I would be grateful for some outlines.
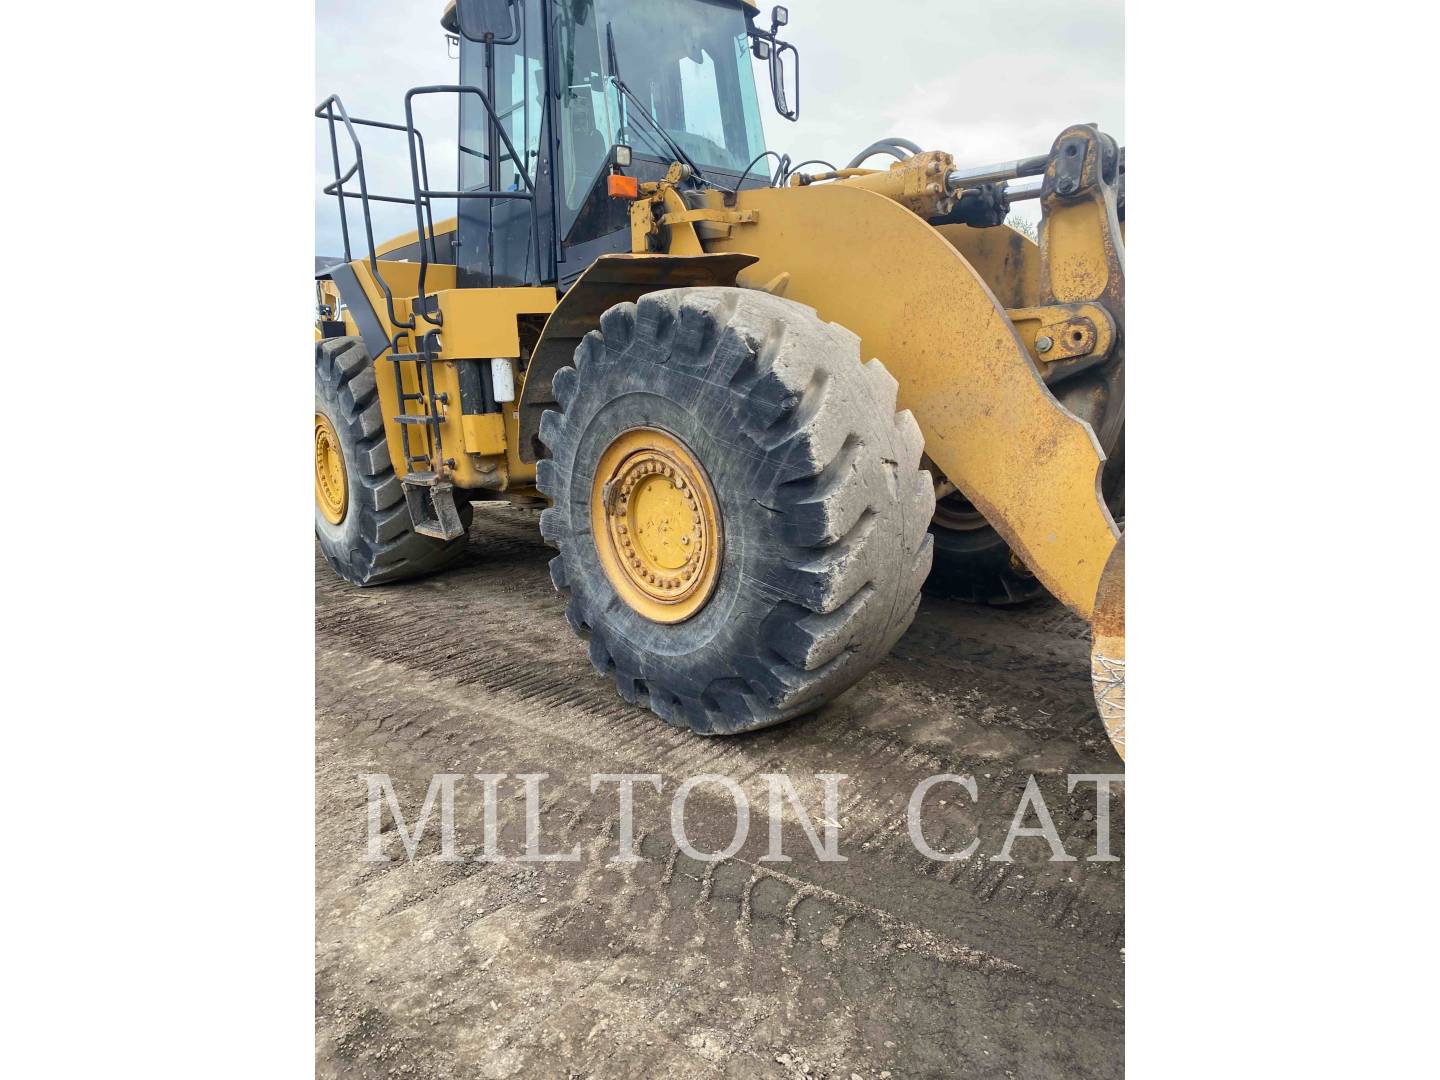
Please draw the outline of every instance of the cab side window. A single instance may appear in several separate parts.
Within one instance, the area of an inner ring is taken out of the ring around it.
[[[594,4],[566,0],[556,6],[556,36],[561,68],[555,77],[560,104],[559,151],[561,166],[559,180],[562,209],[562,235],[569,231],[606,162],[614,137],[615,125],[603,67],[600,28]]]
[[[522,39],[515,45],[498,47],[496,51],[496,110],[506,134],[523,157],[525,170],[534,183],[539,154],[545,91],[540,0],[529,0],[524,6]],[[500,164],[500,191],[523,191],[525,186],[515,162],[505,155],[503,144],[497,148],[502,157]]]

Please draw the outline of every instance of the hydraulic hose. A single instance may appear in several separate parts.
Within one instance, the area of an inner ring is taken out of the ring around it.
[[[922,152],[921,147],[910,140],[898,137],[886,137],[873,143],[858,154],[848,163],[847,168],[854,168],[870,157],[878,153],[887,153],[902,160],[909,155]]]

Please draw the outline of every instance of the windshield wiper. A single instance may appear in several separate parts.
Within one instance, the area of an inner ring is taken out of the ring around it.
[[[610,78],[621,93],[632,102],[641,115],[660,136],[679,161],[690,168],[692,175],[709,183],[698,166],[663,126],[650,113],[644,104],[625,83],[618,73],[618,60],[615,48],[612,24],[607,23],[606,28],[608,58],[610,65]]]
[[[695,177],[709,182],[700,168],[663,126],[649,114],[643,103],[628,87],[619,76],[610,76],[616,86],[635,106],[639,113],[661,137],[667,146],[674,154],[677,160],[688,166]],[[631,114],[627,110],[627,116]]]

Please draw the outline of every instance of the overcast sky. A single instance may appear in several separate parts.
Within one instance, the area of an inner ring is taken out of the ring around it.
[[[1124,144],[1124,3],[1114,0],[790,0],[790,25],[781,35],[796,44],[801,54],[801,120],[791,124],[773,112],[763,65],[756,68],[768,148],[789,153],[796,162],[816,156],[842,165],[865,145],[883,136],[898,136],[953,153],[960,165],[974,165],[1045,152],[1057,134],[1071,122],[1095,122]],[[316,102],[338,92],[351,115],[402,123],[404,92],[413,85],[458,82],[458,62],[449,58],[439,21],[444,0],[317,0]],[[455,182],[455,109],[448,98],[423,100],[416,118],[427,141],[434,187]],[[371,193],[410,194],[409,167],[403,135],[362,131]],[[318,194],[331,172],[329,144],[317,120],[316,253],[337,255],[341,249],[335,202]],[[415,228],[409,207],[377,210],[377,240]],[[1035,202],[1018,203],[1017,212],[1034,220],[1039,212]],[[360,214],[352,208],[352,244],[357,242]]]

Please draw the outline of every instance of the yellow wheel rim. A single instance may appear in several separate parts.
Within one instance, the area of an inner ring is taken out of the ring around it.
[[[348,504],[348,482],[339,440],[329,419],[318,411],[315,415],[315,491],[316,503],[326,520],[337,525],[343,520]]]
[[[608,578],[622,599],[634,610],[656,623],[673,624],[689,619],[707,603],[718,581],[723,541],[720,512],[706,473],[692,454],[678,439],[658,429],[636,428],[619,435],[602,454],[594,477],[591,506],[597,550]]]

